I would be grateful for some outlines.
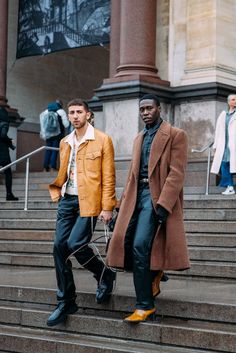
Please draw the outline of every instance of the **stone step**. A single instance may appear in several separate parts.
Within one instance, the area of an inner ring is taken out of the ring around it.
[[[11,240],[26,241],[24,240],[31,241],[53,241],[55,232],[55,230],[50,231],[40,230],[31,230],[27,229],[25,230],[9,229],[11,230],[5,229],[1,229],[0,232],[0,240],[11,241]],[[94,233],[94,238],[97,242],[101,242],[104,241],[104,233],[102,230],[102,226],[98,224],[97,227],[101,231],[97,230]]]
[[[158,315],[168,317],[176,317],[184,319],[191,319],[232,323],[236,323],[236,299],[233,294],[235,290],[236,286],[235,282],[221,281],[209,279],[207,281],[200,279],[171,278],[168,282],[161,282],[161,293],[156,299]],[[0,269],[1,278],[0,295],[1,300],[0,305],[19,303],[27,308],[29,303],[37,307],[38,304],[51,305],[56,303],[56,281],[54,269],[31,269],[5,267]],[[125,272],[118,272],[117,276],[116,285],[110,301],[104,305],[100,305],[95,302],[96,283],[91,274],[86,271],[79,271],[75,270],[74,275],[75,283],[78,288],[77,295],[77,301],[78,305],[91,313],[97,313],[101,310],[112,315],[116,312],[128,312],[133,310],[135,299],[132,274]]]
[[[200,246],[227,247],[236,247],[236,234],[220,234],[200,233],[186,233],[187,241],[188,245],[191,246]]]
[[[224,196],[218,195],[211,196],[211,199],[207,198],[203,199],[199,197],[205,195],[185,195],[184,204],[184,210],[198,210],[202,211],[204,209],[212,209],[210,210],[218,209],[222,210],[223,209],[227,209],[236,210],[236,201],[235,203],[236,198],[231,197],[226,199]],[[46,201],[43,197],[41,198],[34,198],[33,201],[30,198],[28,201],[28,210],[41,209],[49,209],[53,208],[56,209],[58,204],[56,202],[52,202],[49,198]],[[23,197],[17,202],[6,202],[5,199],[0,201],[0,210],[7,209],[24,209],[24,204]],[[195,199],[195,197],[196,196],[199,198]]]
[[[40,171],[42,172],[30,172],[29,174],[30,178],[35,178],[37,179],[38,177],[42,178],[40,177],[52,178],[52,179],[56,177],[57,173],[56,171],[52,171],[48,172]],[[23,179],[25,178],[25,172],[14,172],[13,174],[13,178],[16,179],[18,178]]]
[[[54,177],[52,176],[41,176],[39,172],[39,175],[34,177],[33,178],[30,174],[29,181],[29,187],[32,185],[43,184],[47,185],[53,181],[54,179]],[[13,179],[13,183],[14,187],[17,185],[21,185],[25,186],[25,177],[14,177]],[[4,185],[4,183],[1,184]]]
[[[34,190],[29,190],[29,200],[32,196],[32,198],[39,198],[44,199],[45,197],[49,199],[50,197],[49,191],[46,189],[39,190],[35,189],[37,190],[32,189]],[[13,186],[13,189],[14,195],[22,199],[23,199],[25,195],[25,191],[23,190],[18,190],[15,192]],[[5,190],[3,189],[0,193],[0,197],[4,199],[5,195]]]
[[[213,210],[209,209],[203,210],[196,209],[186,210],[185,208],[184,215],[184,220],[191,220],[210,221],[214,220],[215,221],[236,221],[236,214],[235,210],[227,209],[221,209],[223,210],[217,209]],[[38,218],[47,219],[47,218],[52,219],[56,219],[56,210],[54,206],[52,209],[44,209],[30,210],[30,209],[26,211],[22,210],[17,210],[17,215],[15,209],[5,209],[1,210],[0,215],[0,219],[13,218],[21,219],[34,219]]]
[[[30,255],[31,253],[44,254],[52,254],[53,245],[53,241],[39,241],[35,240],[33,241],[7,240],[0,240],[0,253],[11,253],[16,254],[27,253]],[[222,247],[205,247],[201,246],[199,247],[193,246],[189,246],[189,252],[191,260],[196,260],[200,261],[204,260],[207,261],[211,261],[236,262],[236,247],[232,248]],[[96,245],[102,255],[104,256],[105,241],[104,237],[98,241],[95,240],[94,244]]]
[[[0,215],[0,219],[4,219],[9,218],[7,219],[13,218],[11,219],[16,219],[16,218],[22,221],[25,219],[27,220],[32,219],[40,219],[44,220],[46,219],[55,220],[56,218],[56,209],[40,209],[36,210],[26,210],[28,211],[21,210],[17,210],[17,214],[15,210],[1,210]]]
[[[209,261],[228,262],[235,263],[236,265],[236,247],[234,248],[228,248],[222,247],[218,248],[214,247],[193,247],[189,246],[189,251],[190,259],[192,260],[203,261]]]
[[[0,219],[0,229],[13,229],[22,230],[26,229],[31,230],[55,230],[55,220],[45,219],[47,220],[37,219],[29,219],[31,220],[26,219],[20,220],[22,219],[17,220],[13,219]]]
[[[186,234],[188,245],[193,246],[203,246],[224,247],[236,247],[236,234],[222,234],[200,233],[188,233]],[[40,230],[20,230],[14,229],[16,230],[1,229],[0,234],[0,240],[7,240],[5,241],[14,240],[18,240],[38,241],[42,240],[48,241],[52,241],[54,237],[55,232],[54,230],[50,231]],[[101,236],[101,231],[95,231],[94,235],[96,239]]]
[[[57,330],[64,333],[71,332],[78,334],[95,335],[102,337],[108,337],[111,339],[123,339],[138,343],[141,337],[142,342],[157,344],[172,345],[189,348],[198,348],[212,350],[218,352],[233,352],[236,344],[236,326],[231,324],[225,324],[201,321],[190,320],[186,321],[182,319],[160,317],[155,321],[151,321],[137,325],[130,325],[123,322],[122,319],[123,315],[117,318],[112,318],[112,312],[107,316],[85,315],[82,307],[82,311],[74,315],[70,315],[66,323],[57,326]],[[45,323],[50,312],[47,308],[40,309],[16,307],[1,306],[0,310],[0,320],[6,324],[11,325],[15,325],[32,328],[43,329],[46,327]]]
[[[78,352],[89,353],[158,353],[211,353],[211,351],[190,349],[181,347],[163,346],[160,344],[155,344],[139,342],[129,342],[124,339],[113,339],[106,337],[87,335],[66,333],[66,335],[62,335],[61,331],[54,331],[34,329],[24,328],[20,326],[12,327],[13,326],[0,325],[0,348],[7,349],[7,352],[16,352],[16,348],[18,353],[29,353],[33,352],[42,353],[48,352],[53,353],[63,352],[64,353]]]
[[[171,274],[177,276],[192,277],[190,276],[203,277],[209,277],[216,278],[221,277],[227,279],[236,279],[236,269],[235,256],[234,258],[234,262],[224,261],[216,261],[198,260],[191,259],[191,268],[187,270],[179,272],[180,271],[167,271]],[[38,268],[54,268],[54,263],[53,256],[47,253],[43,254],[33,253],[20,253],[4,252],[0,252],[0,264],[6,266],[6,265],[17,266],[31,267]],[[72,257],[71,260],[74,268],[81,269],[81,267],[78,263],[74,257]],[[101,252],[101,255],[105,256],[105,246]]]
[[[235,262],[221,262],[207,261],[203,261],[191,260],[191,268],[181,273],[181,275],[185,276],[204,277],[218,278],[231,279],[236,279],[236,266]],[[170,274],[179,276],[179,272],[175,271],[169,271]]]
[[[38,199],[33,201],[31,200],[29,200],[28,205],[28,210],[35,210],[40,209],[44,210],[51,209],[57,209],[58,203],[50,201],[50,199],[46,200],[42,200]],[[12,202],[0,201],[0,210],[24,210],[24,202],[22,198],[21,200],[20,200],[16,202]]]
[[[225,234],[236,234],[236,222],[234,221],[226,221],[228,222],[222,221],[199,221],[191,220],[193,221],[188,220],[190,221],[185,221],[185,231],[188,233],[204,233]]]
[[[32,201],[32,200],[36,199],[45,200],[50,200],[50,195],[48,190],[46,189],[41,189],[43,190],[38,189],[34,190],[29,190],[29,197],[28,199]],[[25,196],[25,192],[24,189],[16,191],[15,193],[14,188],[13,186],[14,195],[20,198],[20,201],[23,201]],[[0,191],[0,201],[4,201],[5,199],[5,189],[2,189],[2,191]],[[117,197],[119,198],[122,192],[123,188],[121,187],[116,187],[116,189]]]
[[[48,192],[48,183],[36,182],[38,183],[30,183],[29,181],[29,187],[28,189],[30,192],[34,190],[47,190]],[[14,183],[13,190],[14,188],[14,193],[23,192],[25,191],[25,185],[20,179],[16,179],[18,180],[18,183]],[[0,193],[3,194],[1,193],[5,192],[5,185],[0,185]]]
[[[187,209],[197,209],[201,210],[206,209],[230,209],[235,210],[236,206],[236,197],[230,196],[229,198],[221,195],[210,195],[207,197],[201,197],[206,195],[184,195],[184,208]]]
[[[185,221],[185,229],[187,233],[203,233],[226,234],[236,234],[236,221],[217,221],[219,222],[213,221]],[[33,218],[32,219],[26,218],[28,219],[17,219],[19,220],[7,218],[3,219],[0,218],[0,229],[12,229],[10,230],[16,229],[21,230],[25,229],[32,230],[55,230],[55,219],[45,219],[45,220]],[[96,229],[103,230],[103,225],[99,221],[96,226]],[[27,213],[32,211],[23,211]]]
[[[201,186],[184,186],[184,194],[189,195],[200,194],[204,195],[205,193],[205,185]],[[221,194],[221,192],[225,190],[225,188],[221,188],[217,186],[210,186],[209,189],[209,194]],[[236,197],[233,195],[231,196],[226,196],[229,197]]]
[[[216,208],[223,209],[236,209],[236,196],[234,195],[227,197],[220,195],[208,195],[208,196],[196,194],[197,195],[193,195],[184,194],[184,208],[187,209],[218,209]],[[38,196],[31,195],[28,201],[29,209],[36,209],[43,208],[41,209],[53,208],[57,208],[57,203],[53,203],[50,199],[49,192],[46,190],[43,191],[42,198],[40,193]],[[17,196],[20,196],[20,200],[17,202],[6,202],[5,197],[5,192],[1,195],[0,193],[0,209],[24,209],[24,195],[23,190],[20,195],[17,192]],[[117,188],[117,194],[120,194],[122,192],[122,188]]]
[[[43,240],[48,241],[52,241],[54,237],[55,231],[55,230],[50,231],[40,230],[27,230],[29,229],[19,230],[15,229],[11,230],[5,229],[1,229],[0,232],[0,239],[5,241],[12,240],[25,240],[32,241],[36,240],[38,241]]]
[[[12,219],[8,218],[2,219],[0,217],[0,229],[1,231],[5,229],[14,230],[25,230],[23,229],[32,230],[54,230],[55,232],[56,219],[47,219],[35,218],[29,219],[31,218],[21,219]],[[98,221],[96,225],[96,230],[99,230],[104,231],[104,224],[100,221]],[[23,211],[23,212],[27,213],[32,211]]]
[[[190,209],[186,210],[185,208],[184,213],[184,219],[187,220],[197,220],[204,221],[208,220],[223,221],[235,221],[236,219],[236,214],[235,210],[227,209],[213,209],[215,210],[210,209],[206,209],[202,210],[198,209]]]
[[[14,254],[21,253],[25,253],[32,254],[30,253],[47,254],[52,254],[53,245],[53,241],[24,241],[14,240],[12,241],[0,240],[0,252],[3,253],[16,253]]]
[[[202,186],[206,185],[206,175],[207,167],[205,167],[205,170],[196,170],[198,171],[192,170],[188,170],[187,168],[185,179],[185,185],[188,186]],[[209,183],[210,187],[211,185],[214,186],[216,185],[216,178],[214,175],[210,175]]]

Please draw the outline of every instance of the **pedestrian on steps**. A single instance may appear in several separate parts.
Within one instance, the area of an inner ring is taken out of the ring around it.
[[[114,151],[112,141],[109,136],[93,127],[88,121],[91,117],[87,102],[80,99],[75,99],[68,103],[68,113],[69,119],[74,129],[69,135],[62,139],[60,146],[60,167],[57,177],[48,187],[53,201],[59,201],[57,216],[56,231],[53,250],[58,290],[57,295],[58,305],[47,320],[47,326],[53,326],[65,321],[68,314],[75,313],[78,309],[76,302],[76,290],[72,272],[72,266],[69,257],[74,254],[79,264],[91,272],[97,281],[96,302],[100,304],[108,300],[111,294],[115,277],[115,272],[107,268],[104,263],[97,258],[89,245],[98,216],[106,225],[111,219],[116,202],[115,193],[115,182]]]
[[[228,104],[228,108],[226,110],[222,111],[217,120],[213,148],[215,151],[212,165],[211,169],[211,173],[216,174],[221,173],[221,179],[219,185],[221,187],[226,187],[225,191],[222,192],[223,195],[231,195],[235,194],[233,179],[233,174],[236,173],[236,94],[230,94],[227,99]]]
[[[187,159],[187,136],[183,130],[173,127],[161,118],[160,113],[161,109],[159,99],[154,95],[149,94],[142,97],[139,104],[140,115],[145,125],[144,129],[139,133],[134,142],[132,160],[126,185],[120,203],[120,208],[114,230],[109,246],[107,256],[107,264],[112,267],[122,269],[133,272],[133,278],[136,295],[136,303],[134,312],[123,320],[128,323],[137,323],[144,321],[156,311],[154,303],[155,298],[160,292],[160,281],[165,278],[164,270],[183,270],[190,267],[183,222],[183,190],[185,171]]]
[[[9,150],[10,149],[14,150],[16,148],[13,144],[13,143],[12,139],[7,136],[10,124],[10,120],[8,116],[8,114],[5,108],[1,107],[0,108],[0,166],[3,167],[11,163],[10,155]],[[13,195],[12,190],[12,173],[11,168],[7,168],[4,172],[5,176],[6,196],[6,201],[18,201],[18,198]]]
[[[47,109],[43,111],[40,115],[40,135],[45,141],[47,147],[51,147],[58,148],[61,140],[65,135],[65,131],[69,126],[69,121],[67,117],[66,112],[62,109],[63,105],[60,100],[56,100],[56,101],[48,104]],[[45,150],[45,151],[43,164],[44,170],[48,172],[51,170],[57,171],[57,162],[58,150]]]

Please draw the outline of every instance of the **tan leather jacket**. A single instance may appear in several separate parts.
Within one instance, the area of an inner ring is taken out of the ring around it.
[[[77,174],[78,196],[79,199],[80,215],[84,217],[98,216],[102,210],[112,211],[116,204],[115,189],[115,178],[114,155],[114,150],[112,141],[110,137],[104,133],[96,129],[94,129],[95,140],[88,140],[79,147],[76,158]],[[60,147],[60,168],[57,177],[49,186],[49,190],[52,200],[56,202],[61,198],[61,189],[67,178],[67,171],[71,149],[70,145],[66,141],[65,143],[65,138],[61,140]]]

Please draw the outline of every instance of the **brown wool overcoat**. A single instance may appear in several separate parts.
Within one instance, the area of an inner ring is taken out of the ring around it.
[[[149,160],[148,175],[151,195],[154,208],[159,204],[165,208],[169,213],[166,223],[155,238],[152,247],[150,268],[153,270],[181,270],[189,268],[190,266],[183,222],[183,188],[186,164],[187,162],[187,135],[183,130],[173,127],[168,123],[163,121],[152,142]],[[124,241],[127,228],[135,208],[137,193],[140,162],[141,151],[143,138],[143,134],[141,131],[134,141],[133,156],[125,188],[121,200],[119,213],[115,227],[109,246],[107,257],[107,264],[112,267],[124,269]]]

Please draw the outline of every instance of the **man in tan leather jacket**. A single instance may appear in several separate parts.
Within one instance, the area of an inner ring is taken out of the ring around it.
[[[75,130],[60,142],[60,167],[57,177],[49,187],[50,194],[53,201],[59,201],[53,254],[54,256],[58,289],[57,294],[58,305],[47,320],[47,326],[53,326],[64,321],[68,315],[76,312],[78,308],[75,302],[75,286],[69,256],[73,254],[82,266],[92,272],[98,283],[96,298],[97,303],[102,303],[108,299],[112,291],[115,273],[109,269],[95,256],[88,244],[91,240],[92,235],[98,216],[104,223],[108,223],[112,217],[112,212],[116,202],[115,193],[115,182],[114,151],[111,138],[88,123],[90,116],[89,108],[85,100],[75,99],[68,104],[68,117]]]

